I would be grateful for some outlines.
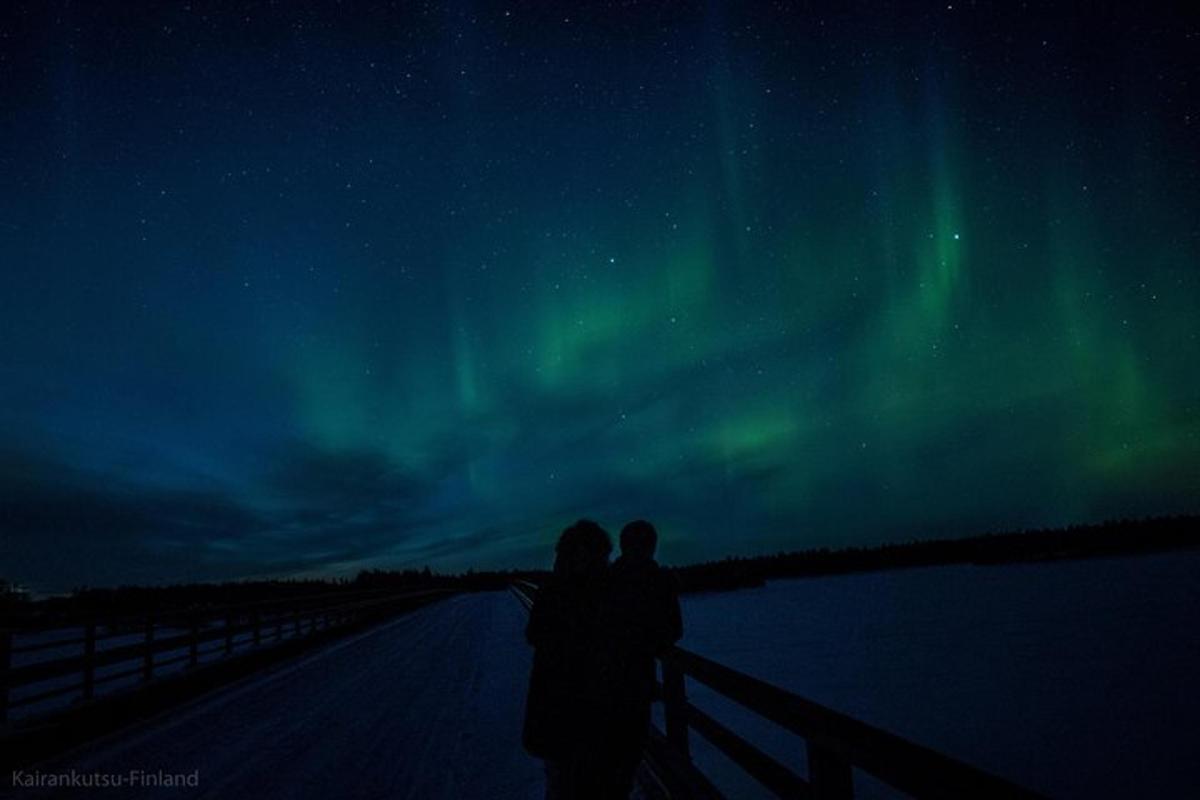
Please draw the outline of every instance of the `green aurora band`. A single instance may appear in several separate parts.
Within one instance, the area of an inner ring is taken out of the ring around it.
[[[566,33],[524,37],[489,10],[464,43],[448,18],[425,54],[401,63],[380,40],[345,51],[331,34],[307,50],[347,59],[321,82],[353,81],[378,102],[320,100],[306,82],[296,100],[262,101],[282,79],[250,52],[237,57],[248,87],[234,93],[228,119],[135,155],[110,147],[106,113],[77,98],[76,167],[26,181],[27,212],[10,189],[3,203],[14,223],[0,243],[11,313],[3,325],[7,439],[128,489],[219,494],[254,524],[204,527],[194,537],[149,525],[127,551],[161,559],[163,578],[270,573],[347,573],[366,566],[544,566],[560,526],[583,515],[613,526],[642,515],[659,523],[668,562],[1200,509],[1200,238],[1195,120],[1137,82],[1180,67],[1144,54],[1092,75],[1099,88],[1081,89],[1080,45],[1006,27],[1019,68],[989,44],[968,53],[962,29],[939,28],[937,47],[899,21],[860,40],[821,31],[813,22],[729,9],[671,23],[664,47],[648,36],[614,48],[598,21],[574,56]],[[59,576],[31,543],[8,550],[0,566],[51,586]],[[142,111],[128,136],[185,126],[168,111]],[[278,479],[302,452],[331,488]],[[23,125],[37,131],[39,103],[62,108],[63,87],[34,91]],[[114,78],[93,64],[74,79],[111,98]],[[30,142],[12,163],[47,164],[52,157]],[[221,69],[212,83],[189,87],[193,97],[216,97]],[[538,84],[538,58],[562,68]],[[426,88],[400,89],[404,72],[416,73]],[[524,58],[496,54],[500,39]]]

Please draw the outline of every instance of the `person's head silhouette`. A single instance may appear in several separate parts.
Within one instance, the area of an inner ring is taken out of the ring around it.
[[[586,576],[599,574],[606,568],[612,547],[608,533],[599,525],[591,520],[581,519],[564,529],[557,543],[554,570],[556,574],[567,576]]]
[[[653,559],[657,543],[657,533],[654,527],[650,522],[640,519],[628,523],[623,528],[620,535],[620,545],[623,556],[630,559],[647,560]]]

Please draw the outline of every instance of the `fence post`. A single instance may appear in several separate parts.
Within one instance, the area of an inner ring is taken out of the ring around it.
[[[9,694],[9,672],[11,668],[12,633],[9,629],[0,630],[0,723],[7,722]]]
[[[152,615],[147,615],[145,623],[144,642],[144,651],[142,676],[143,682],[149,682],[152,678],[154,659],[153,645],[154,635],[154,621]]]
[[[810,741],[807,745],[807,753],[809,780],[814,800],[851,800],[853,796],[853,777],[850,763],[837,753]]]
[[[300,613],[298,609],[293,609],[293,618],[294,638],[297,638],[301,636],[301,628]]]
[[[683,672],[674,664],[664,658],[662,662],[664,711],[666,728],[666,737],[669,744],[685,758],[690,760],[690,750],[687,720],[686,696]]]
[[[199,627],[199,622],[197,613],[193,612],[190,622],[189,659],[189,666],[195,668],[198,663]]]
[[[88,621],[85,626],[84,649],[83,655],[82,698],[86,701],[91,700],[94,695],[95,661],[96,645],[96,622]]]
[[[257,648],[261,643],[261,619],[259,610],[256,608],[252,611],[253,627],[253,643]]]
[[[233,617],[232,613],[227,613],[225,617],[225,640],[224,651],[226,655],[232,654],[233,648]]]

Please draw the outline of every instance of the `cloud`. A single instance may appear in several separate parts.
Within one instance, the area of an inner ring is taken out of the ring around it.
[[[57,591],[80,585],[207,579],[229,577],[254,568],[238,555],[238,543],[249,539],[264,528],[265,520],[221,493],[147,489],[125,482],[118,477],[89,473],[49,459],[9,450],[0,454],[0,526],[4,533],[0,550],[0,574],[42,590]]]
[[[202,491],[168,490],[135,482],[118,475],[87,472],[60,461],[9,448],[0,453],[0,525],[4,532],[0,556],[0,574],[44,591],[60,591],[79,585],[224,579],[267,574],[289,574],[339,562],[362,562],[387,552],[437,518],[428,511],[437,483],[406,473],[380,453],[371,451],[326,451],[303,444],[291,444],[274,452],[269,471],[249,490]],[[438,553],[453,549],[452,540],[432,548]],[[459,541],[464,548],[476,545],[476,538]]]
[[[331,519],[361,518],[363,514],[403,511],[409,513],[435,490],[434,482],[400,467],[380,451],[364,449],[346,450],[327,450],[296,441],[278,450],[262,483],[264,495],[294,512],[298,518],[313,514],[324,515]]]

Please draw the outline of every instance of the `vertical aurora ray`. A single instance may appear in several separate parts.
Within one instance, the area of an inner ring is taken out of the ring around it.
[[[927,242],[918,240],[916,259],[918,266],[920,304],[924,325],[935,335],[946,323],[951,314],[954,301],[964,279],[964,250],[967,243],[958,185],[953,168],[956,155],[944,131],[944,121],[935,128],[927,172],[932,182],[929,217],[930,231]]]
[[[907,437],[929,419],[953,411],[960,399],[947,395],[946,388],[956,382],[956,333],[969,318],[965,277],[969,264],[963,207],[962,162],[969,157],[952,132],[941,99],[927,99],[922,116],[924,123],[906,138],[919,142],[908,151],[889,148],[896,158],[921,166],[897,173],[893,184],[900,197],[888,201],[900,221],[889,226],[881,252],[882,262],[874,271],[883,302],[881,318],[863,343],[869,389],[868,413],[880,423],[878,434],[883,440]],[[907,249],[900,245],[907,240],[911,244]]]
[[[1099,485],[1111,491],[1140,483],[1173,460],[1171,451],[1187,442],[1187,427],[1180,429],[1171,420],[1169,397],[1148,372],[1126,310],[1114,309],[1107,301],[1114,292],[1102,277],[1115,267],[1094,244],[1102,239],[1093,220],[1080,207],[1063,196],[1065,187],[1081,185],[1075,180],[1056,179],[1048,186],[1050,230],[1048,246],[1056,305],[1052,307],[1054,370],[1075,402],[1063,425],[1070,462],[1094,476]]]

